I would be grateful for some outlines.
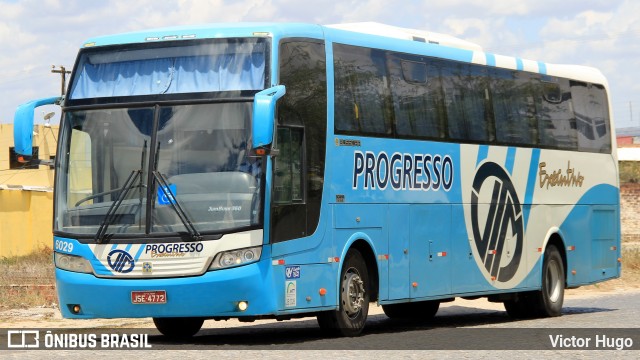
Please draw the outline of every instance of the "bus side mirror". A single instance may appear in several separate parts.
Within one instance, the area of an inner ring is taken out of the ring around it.
[[[275,128],[276,124],[275,115],[275,108],[277,101],[286,93],[286,89],[284,85],[279,85],[268,89],[261,91],[255,95],[253,106],[252,139],[251,147],[257,153],[262,151],[265,155],[269,150],[274,141]]]
[[[14,149],[18,157],[18,161],[24,163],[30,162],[32,155],[32,143],[34,120],[34,110],[38,107],[48,105],[60,104],[62,99],[61,97],[50,97],[31,101],[21,105],[17,109],[14,116]]]

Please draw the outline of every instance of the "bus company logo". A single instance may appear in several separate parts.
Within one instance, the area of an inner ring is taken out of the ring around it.
[[[135,263],[134,259],[127,251],[115,249],[110,252],[107,257],[107,262],[110,267],[115,271],[121,273],[128,273],[132,271],[134,267]]]
[[[478,260],[483,264],[490,276],[492,281],[507,282],[513,278],[520,264],[524,233],[522,208],[513,184],[509,175],[500,165],[492,162],[485,162],[477,171],[473,183],[471,198],[471,218],[474,240],[477,251]],[[479,204],[488,204],[488,211],[479,211]]]

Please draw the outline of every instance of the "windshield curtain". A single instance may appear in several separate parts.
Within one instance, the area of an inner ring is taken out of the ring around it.
[[[187,228],[170,202],[175,201],[181,206],[188,219],[200,233],[221,233],[260,225],[262,159],[247,157],[247,143],[249,138],[252,102],[212,104],[72,111],[65,114],[61,142],[66,155],[62,157],[57,173],[56,230],[68,233],[94,235],[103,224],[110,207],[115,215],[107,225],[107,234],[133,234],[184,233]],[[169,189],[158,188],[156,175],[166,179]]]
[[[266,43],[264,39],[222,39],[193,45],[188,41],[182,41],[172,46],[153,44],[146,48],[142,46],[128,49],[116,47],[90,49],[80,54],[69,96],[70,100],[105,97],[169,94],[243,90],[263,90],[265,85],[265,61]]]

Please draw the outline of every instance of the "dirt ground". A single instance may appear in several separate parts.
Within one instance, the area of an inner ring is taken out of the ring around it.
[[[24,309],[13,309],[0,312],[0,328],[18,329],[33,328],[147,328],[155,328],[151,318],[131,319],[90,319],[86,320],[68,319],[63,319],[57,307],[43,307]],[[596,297],[614,293],[619,294],[625,292],[640,292],[640,287],[627,285],[622,280],[618,279],[604,283],[576,289],[567,290],[565,294],[565,301],[574,298]],[[439,314],[448,313],[460,314],[478,309],[505,311],[502,303],[490,303],[484,298],[473,300],[465,300],[457,297],[455,301],[441,304]],[[232,319],[227,321],[207,320],[202,328],[228,328],[248,325]],[[371,303],[369,315],[376,315],[384,313],[381,307]],[[276,320],[260,320],[254,324],[267,324]],[[290,321],[310,320],[309,318]]]

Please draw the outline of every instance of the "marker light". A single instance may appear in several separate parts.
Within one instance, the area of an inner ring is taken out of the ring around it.
[[[251,263],[256,262],[260,259],[262,246],[255,247],[242,249],[234,250],[218,253],[215,257],[209,269],[214,270],[237,266],[244,265]]]
[[[238,310],[242,311],[246,311],[248,307],[248,302],[244,301],[240,301],[238,304]]]

